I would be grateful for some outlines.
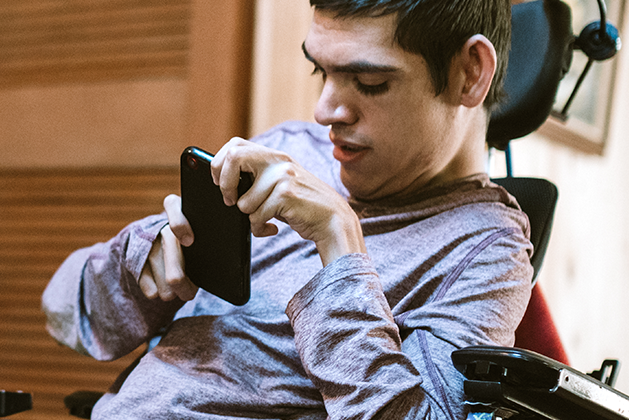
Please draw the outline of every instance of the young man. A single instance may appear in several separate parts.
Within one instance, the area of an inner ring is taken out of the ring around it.
[[[97,403],[92,418],[174,418],[197,419],[240,418],[431,418],[464,418],[462,378],[449,361],[453,349],[476,344],[511,345],[528,300],[532,270],[529,261],[528,221],[511,196],[488,180],[482,169],[488,110],[500,95],[500,84],[509,43],[509,1],[497,0],[415,0],[311,0],[316,12],[302,49],[325,82],[314,116],[321,125],[288,122],[249,142],[234,138],[219,151],[212,165],[213,178],[222,189],[225,202],[249,213],[254,235],[252,298],[247,305],[237,308],[195,288],[185,276],[180,249],[195,239],[180,209],[179,197],[169,196],[165,201],[166,215],[153,216],[132,224],[107,243],[74,252],[55,275],[43,297],[51,334],[64,344],[104,361],[122,356],[161,331],[161,341]],[[235,190],[240,171],[252,172],[255,184],[240,198]]]

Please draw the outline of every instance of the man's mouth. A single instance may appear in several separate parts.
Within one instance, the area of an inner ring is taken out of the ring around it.
[[[358,152],[365,149],[364,147],[353,145],[342,144],[338,146],[341,149],[345,152]]]
[[[338,135],[331,131],[330,134],[330,139],[334,145],[333,155],[335,159],[342,163],[347,163],[355,161],[361,158],[369,149],[369,147],[362,146],[354,143],[348,142],[342,139]]]
[[[365,147],[349,144],[343,142],[339,142],[334,144],[334,148],[333,155],[335,159],[342,163],[348,163],[353,162],[361,158],[369,149]]]

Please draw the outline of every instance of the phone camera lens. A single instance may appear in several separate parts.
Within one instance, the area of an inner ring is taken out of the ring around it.
[[[198,165],[198,163],[196,159],[192,156],[188,156],[187,159],[187,163],[188,167],[194,170],[195,169],[197,169]]]

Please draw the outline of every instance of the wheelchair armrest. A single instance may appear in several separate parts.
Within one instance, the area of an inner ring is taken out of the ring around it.
[[[629,419],[629,397],[606,384],[592,377],[554,360],[531,351],[508,347],[486,346],[473,346],[452,352],[452,360],[455,366],[466,378],[464,389],[474,409],[481,407],[481,411],[506,411],[536,418],[563,420],[573,419],[594,420],[604,419],[615,420]]]

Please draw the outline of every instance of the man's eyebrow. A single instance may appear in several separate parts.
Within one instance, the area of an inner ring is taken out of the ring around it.
[[[391,73],[401,71],[398,67],[387,65],[382,65],[376,64],[366,61],[359,61],[341,65],[336,65],[331,67],[331,71],[335,72],[359,74],[360,73]],[[311,56],[307,50],[304,42],[302,45],[302,50],[306,59],[314,64],[315,66],[320,67],[316,60]]]

